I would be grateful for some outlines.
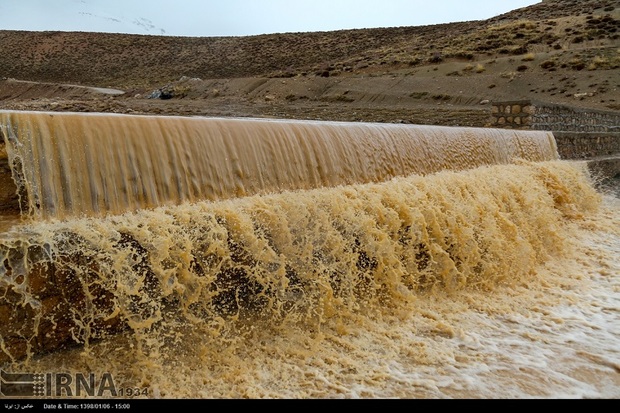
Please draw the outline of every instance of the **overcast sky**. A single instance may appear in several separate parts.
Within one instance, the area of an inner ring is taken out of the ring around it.
[[[32,30],[117,32],[126,33],[180,36],[242,36],[269,33],[323,31],[358,28],[412,26],[486,19],[519,8],[539,3],[540,0],[300,0],[0,0],[0,30]]]

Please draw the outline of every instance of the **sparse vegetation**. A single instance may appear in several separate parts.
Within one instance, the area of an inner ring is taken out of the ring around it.
[[[451,99],[451,96],[446,94],[434,94],[433,96],[432,94],[432,99],[439,101],[447,101]]]
[[[286,33],[245,37],[188,38],[80,33],[24,32],[0,31],[0,76],[29,80],[120,88],[129,91],[128,96],[146,96],[153,91],[167,87],[168,96],[193,114],[214,113],[226,115],[235,112],[239,106],[266,116],[290,116],[355,120],[389,121],[393,115],[374,106],[384,105],[395,113],[402,110],[397,119],[415,121],[410,113],[413,105],[442,107],[475,105],[475,113],[483,111],[478,102],[518,94],[542,99],[544,94],[577,103],[574,94],[597,91],[597,99],[584,99],[584,103],[610,107],[618,100],[616,84],[620,82],[616,69],[620,68],[619,19],[620,0],[555,1],[547,1],[487,20],[427,26],[335,31],[318,33]],[[155,108],[136,108],[135,102],[118,98],[99,106],[98,110],[126,112],[130,110],[174,113],[174,102]],[[345,94],[339,86],[346,82],[355,82],[355,93]],[[181,83],[181,76],[204,79],[203,84]],[[416,121],[439,123],[447,122],[434,115]],[[20,104],[28,108],[30,96],[21,91]],[[86,111],[90,103],[79,102],[70,107]],[[586,82],[587,77],[610,79],[609,85],[599,81]],[[58,90],[72,98],[82,92]],[[197,103],[198,99],[209,99],[209,108]],[[362,83],[370,77],[376,86]],[[278,86],[262,87],[267,80]],[[52,103],[40,104],[47,109]],[[406,83],[408,89],[398,90]]]
[[[325,102],[336,102],[349,103],[354,101],[354,99],[350,97],[345,94],[338,94],[340,95],[322,97],[324,98],[320,99]]]
[[[611,11],[604,12],[597,0],[586,0],[579,2],[562,2],[561,8],[554,2],[546,2],[482,22],[466,22],[441,25],[341,31],[320,33],[292,33],[230,38],[181,38],[177,37],[45,32],[39,33],[0,31],[0,41],[4,52],[0,56],[0,72],[3,76],[57,82],[110,85],[119,87],[161,84],[184,74],[205,79],[256,76],[287,78],[308,74],[327,77],[360,71],[372,71],[380,67],[413,67],[429,64],[438,64],[449,59],[473,61],[479,55],[523,55],[524,62],[534,60],[536,49],[562,50],[562,45],[579,45],[589,40],[609,41],[620,34],[620,21],[615,18],[616,2]],[[598,10],[570,27],[558,26],[558,19],[583,15],[589,10]],[[81,60],[75,51],[87,52],[87,58]],[[313,69],[317,62],[324,62],[325,67]]]
[[[535,60],[536,55],[533,53],[528,53],[523,56],[522,61],[526,61],[527,62]]]
[[[506,79],[514,80],[516,78],[517,74],[516,72],[504,72],[500,74],[500,77]]]

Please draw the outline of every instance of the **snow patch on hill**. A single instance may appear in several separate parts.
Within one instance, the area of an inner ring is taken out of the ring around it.
[[[0,30],[55,31],[100,32],[154,35],[165,35],[166,31],[148,18],[136,14],[132,10],[119,8],[118,3],[106,1],[90,0],[55,0],[51,2],[47,0],[26,0],[6,2],[0,0],[0,14],[2,18],[0,25]]]

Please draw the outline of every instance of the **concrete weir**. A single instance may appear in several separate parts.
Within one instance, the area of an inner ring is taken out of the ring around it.
[[[472,259],[465,250],[480,242],[491,242],[502,235],[445,241],[469,233],[449,214],[445,221],[433,221],[447,210],[473,200],[480,187],[500,185],[481,196],[480,205],[459,219],[479,213],[489,206],[488,197],[496,196],[503,202],[530,185],[511,186],[511,181],[541,177],[551,172],[538,164],[560,160],[551,132],[422,126],[238,119],[220,119],[90,114],[0,112],[0,214],[15,225],[0,232],[0,362],[13,361],[69,346],[99,340],[124,329],[151,330],[173,307],[191,319],[216,312],[221,316],[260,312],[277,302],[278,313],[296,307],[292,298],[309,297],[314,278],[328,276],[337,296],[350,290],[338,287],[345,266],[354,278],[365,273],[354,294],[362,294],[369,279],[382,276],[385,266],[374,242],[383,238],[369,235],[387,216],[398,215],[392,249],[409,251],[392,260],[410,272],[411,288],[426,288],[436,269],[438,283],[449,289],[466,282],[465,274],[449,282],[440,266],[445,264],[451,273],[468,263],[479,280],[487,271],[490,278],[499,264],[473,263],[490,249],[482,245]],[[458,175],[482,166],[506,169],[471,175]],[[417,211],[418,205],[445,202],[439,210]],[[466,197],[452,206],[446,201],[447,193]],[[278,214],[300,214],[289,219],[285,230]],[[442,225],[456,225],[444,235],[438,235]],[[455,176],[430,178],[438,172],[451,172]],[[512,208],[533,204],[517,200]],[[371,219],[371,214],[390,205],[388,209]],[[507,217],[498,214],[498,229]],[[331,230],[338,242],[325,238]],[[317,218],[331,208],[328,219]],[[414,191],[397,201],[394,196]],[[434,188],[448,191],[436,196]],[[472,233],[481,225],[472,223]],[[367,203],[356,201],[369,196]]]

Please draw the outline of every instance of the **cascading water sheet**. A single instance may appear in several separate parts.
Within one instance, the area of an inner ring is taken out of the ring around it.
[[[550,132],[404,125],[245,119],[234,119],[30,112],[0,112],[0,131],[5,137],[9,160],[28,199],[27,211],[36,216],[64,218],[68,216],[117,214],[138,209],[203,200],[214,200],[261,194],[354,184],[383,182],[398,176],[435,173],[444,170],[463,170],[486,165],[507,164],[517,160],[546,161],[559,159],[554,138]]]
[[[0,131],[23,214],[31,218],[0,233],[0,368],[7,373],[37,373],[46,378],[44,393],[52,399],[58,387],[76,397],[78,377],[108,378],[102,397],[136,396],[154,398],[439,398],[620,397],[620,304],[619,285],[620,205],[597,192],[585,164],[559,160],[551,133],[421,126],[240,119],[219,119],[81,114],[0,112]],[[71,385],[57,386],[60,375],[73,378]],[[3,191],[2,199],[13,200],[10,191]]]

